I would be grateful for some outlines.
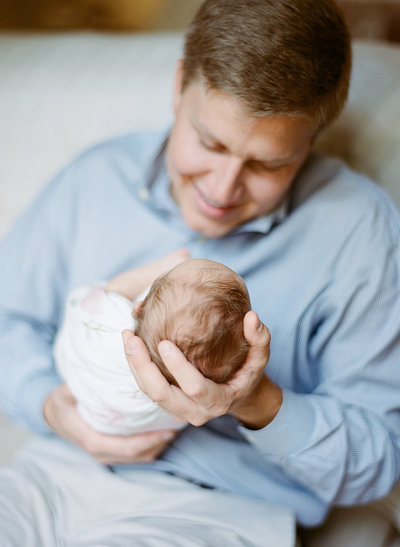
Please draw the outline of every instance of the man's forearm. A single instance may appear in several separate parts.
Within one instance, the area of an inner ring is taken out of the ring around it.
[[[136,299],[152,282],[154,277],[149,275],[149,266],[143,266],[121,273],[108,282],[105,287],[105,291],[119,294],[132,301]]]
[[[274,419],[265,427],[255,427],[248,421],[241,419],[244,426],[239,428],[241,432],[266,460],[280,467],[289,480],[301,485],[326,504],[338,503],[348,505],[365,503],[383,496],[392,488],[400,473],[399,439],[385,425],[379,417],[360,408],[344,405],[332,397],[315,394],[302,394],[284,390],[282,406]]]
[[[108,282],[105,288],[106,292],[112,292],[120,294],[133,301],[160,276],[168,271],[173,267],[189,257],[189,252],[185,249],[179,249],[151,263],[136,267],[118,275]]]
[[[43,417],[42,410],[43,404],[49,393],[59,384],[59,380],[53,368],[50,345],[40,328],[36,328],[35,321],[22,320],[17,314],[7,313],[0,311],[0,331],[2,335],[0,339],[0,400],[4,411],[9,415],[11,419],[23,422],[25,426],[40,433],[47,433],[49,429]]]

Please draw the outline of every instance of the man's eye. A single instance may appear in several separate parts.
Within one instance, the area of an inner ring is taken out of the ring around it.
[[[215,152],[220,152],[222,151],[222,147],[218,146],[218,144],[214,143],[209,143],[202,140],[199,140],[200,144],[204,149]]]
[[[274,172],[278,170],[280,168],[277,166],[271,166],[255,161],[251,161],[253,162],[249,162],[248,166],[255,172],[260,172],[258,173],[266,172],[264,173],[270,172]]]

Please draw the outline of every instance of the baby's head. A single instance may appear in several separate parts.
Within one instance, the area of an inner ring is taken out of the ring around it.
[[[242,278],[229,268],[217,262],[203,259],[191,259],[180,264],[155,281],[142,304],[137,306],[133,314],[137,322],[136,333],[145,343],[152,359],[171,383],[177,384],[159,357],[158,345],[161,340],[170,340],[178,346],[189,361],[194,365],[207,377],[219,383],[228,381],[245,361],[249,347],[243,333],[243,320],[246,313],[251,309],[248,291]]]

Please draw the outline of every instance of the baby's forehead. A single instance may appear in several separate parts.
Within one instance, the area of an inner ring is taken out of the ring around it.
[[[189,280],[208,275],[215,277],[228,277],[235,278],[236,274],[232,270],[221,263],[206,259],[189,259],[173,268],[167,275],[170,277]]]

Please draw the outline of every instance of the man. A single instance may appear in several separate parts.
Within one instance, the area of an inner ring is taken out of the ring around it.
[[[14,469],[4,471],[1,506],[8,519],[6,535],[10,545],[21,545],[22,529],[30,539],[35,533],[44,545],[56,536],[68,544],[79,538],[90,544],[128,544],[136,534],[151,546],[162,540],[171,545],[224,544],[267,544],[262,528],[281,534],[278,545],[288,544],[288,513],[305,526],[319,525],[333,505],[357,505],[386,495],[399,477],[398,363],[399,359],[399,214],[388,198],[375,185],[336,162],[310,152],[316,135],[340,113],[347,95],[351,61],[348,32],[331,0],[244,0],[207,0],[200,9],[187,34],[184,59],[177,67],[174,104],[175,122],[167,139],[152,135],[136,135],[110,142],[82,156],[54,180],[20,221],[2,245],[1,398],[8,413],[41,433],[55,432],[73,445],[52,437],[37,442],[25,452]],[[160,344],[160,354],[181,388],[169,384],[151,362],[143,342],[128,331],[123,331],[127,359],[140,388],[168,412],[192,424],[176,437],[172,432],[156,432],[124,438],[95,433],[79,418],[73,397],[55,374],[50,351],[63,312],[64,300],[70,289],[95,277],[106,278],[185,246],[192,255],[221,261],[244,277],[255,310],[245,317],[244,332],[251,348],[245,367],[227,384],[217,385],[203,377],[168,340]],[[240,526],[240,513],[246,509],[254,516],[250,525]],[[21,271],[30,286],[16,284],[16,271]],[[118,504],[119,495],[124,504],[136,497],[140,506]],[[34,519],[29,512],[35,501],[38,509]],[[142,530],[141,515],[152,526]],[[225,535],[230,526],[236,537]]]

